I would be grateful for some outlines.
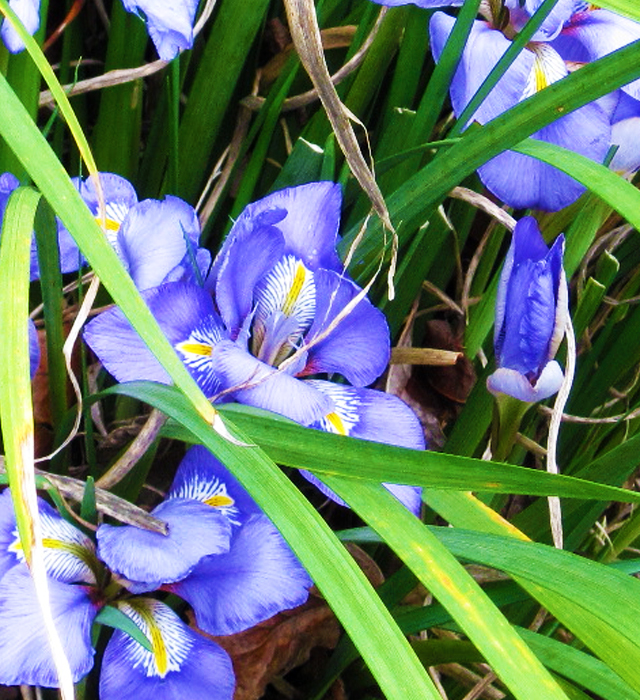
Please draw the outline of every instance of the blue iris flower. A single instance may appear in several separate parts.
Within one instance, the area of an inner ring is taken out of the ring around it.
[[[500,279],[496,307],[494,348],[498,369],[487,379],[487,385],[492,394],[503,393],[529,403],[539,401],[556,393],[563,381],[563,373],[558,363],[553,359],[561,341],[568,316],[568,290],[562,262],[565,238],[560,235],[550,249],[546,246],[534,218],[525,216],[516,226]]]
[[[38,30],[40,21],[39,16],[40,0],[9,0],[9,5],[18,16],[28,33],[32,35]],[[10,53],[17,53],[21,51],[25,48],[24,44],[7,19],[1,22],[0,35]]]
[[[558,0],[555,6],[494,88],[469,120],[484,124],[584,64],[598,59],[640,38],[640,24],[608,10],[595,8],[582,0]],[[533,138],[561,146],[602,163],[611,144],[621,145],[624,149],[613,167],[626,172],[637,169],[640,164],[637,143],[637,122],[628,119],[612,132],[612,124],[620,123],[621,117],[614,111],[619,101],[618,94],[613,93],[568,114],[533,134]],[[534,208],[549,211],[556,211],[572,203],[585,191],[584,186],[553,167],[528,156],[506,150],[479,168],[478,173],[484,185],[505,203],[517,209]],[[458,117],[511,44],[510,37],[519,32],[544,0],[504,0],[506,14],[496,21],[485,6],[486,21],[475,20],[450,86],[450,94],[454,112]],[[434,58],[438,61],[453,27],[455,19],[442,12],[435,12],[430,21],[430,41]],[[461,5],[460,0],[374,0],[386,5],[401,5],[410,2],[424,8],[432,8]],[[621,88],[622,93],[636,104],[631,107],[637,117],[640,112],[640,79]]]
[[[390,356],[389,332],[384,316],[347,275],[336,253],[341,204],[340,187],[330,182],[316,182],[276,192],[249,206],[238,217],[202,287],[187,281],[162,284],[142,294],[158,323],[206,395],[217,400],[232,400],[279,413],[301,424],[341,434],[423,450],[423,430],[414,413],[400,399],[366,387],[384,372]],[[102,313],[86,326],[84,338],[111,374],[120,382],[143,379],[168,383],[169,378],[118,308]],[[415,513],[420,509],[420,495],[417,489],[401,486],[392,488]],[[319,380],[317,376],[341,374],[352,386]]]
[[[43,501],[39,500],[52,611],[76,682],[86,675],[94,664],[90,629],[99,610],[106,605],[114,606],[131,619],[152,644],[150,651],[120,629],[113,633],[104,651],[100,679],[100,700],[169,700],[176,697],[232,699],[235,682],[231,660],[222,648],[185,625],[169,607],[149,594],[160,588],[177,593],[192,605],[199,627],[211,634],[223,635],[245,630],[281,611],[305,603],[312,582],[276,529],[228,471],[205,448],[191,448],[180,466],[167,499],[152,512],[170,526],[167,536],[128,526],[100,525],[97,534],[98,546]],[[0,671],[0,683],[9,685],[28,684],[55,688],[57,681],[31,578],[22,556],[9,489],[0,494],[0,652],[3,662]]]
[[[171,61],[180,51],[193,47],[193,25],[198,4],[198,0],[123,0],[124,7],[127,11],[141,16],[146,20],[147,30],[161,59]]]

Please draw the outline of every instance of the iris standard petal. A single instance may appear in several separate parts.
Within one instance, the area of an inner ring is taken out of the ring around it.
[[[212,395],[218,391],[219,384],[211,365],[211,354],[213,346],[227,334],[223,325],[213,308],[213,303],[209,294],[198,286],[183,282],[174,282],[146,291],[142,295],[161,328],[206,395]],[[146,379],[163,383],[170,383],[169,377],[120,310],[116,306],[98,316],[86,325],[83,337],[108,371],[120,382]]]
[[[153,516],[166,522],[169,530],[167,535],[131,526],[114,526],[103,524],[97,530],[98,554],[111,570],[131,581],[149,585],[148,591],[158,588],[163,584],[184,578],[198,562],[207,555],[224,553],[228,550],[231,529],[229,521],[222,513],[201,502],[179,498],[172,498],[162,503],[151,512]]]
[[[533,403],[546,399],[556,393],[562,384],[563,378],[562,370],[556,361],[552,360],[546,364],[539,377],[533,384],[522,374],[515,369],[499,368],[487,378],[487,387],[491,393],[495,394],[500,392],[511,396],[524,402]]]
[[[40,0],[9,0],[9,5],[18,16],[28,33],[32,35],[39,29],[39,14]],[[16,53],[22,51],[25,47],[22,40],[6,18],[3,20],[0,34],[8,50],[12,53]]]
[[[272,411],[304,425],[308,425],[319,419],[331,410],[331,401],[305,382],[265,364],[231,341],[220,341],[213,350],[211,361],[216,374],[219,378],[229,398],[245,404]]]
[[[198,4],[198,0],[174,0],[170,2],[157,2],[157,0],[123,0],[123,4],[126,10],[144,17],[146,21],[148,33],[154,44],[160,58],[166,61],[172,60],[180,51],[191,48],[193,44],[193,25]]]
[[[153,651],[148,651],[124,632],[116,630],[107,644],[103,658],[99,692],[100,700],[174,700],[185,698],[192,700],[232,700],[235,683],[235,679],[231,660],[225,651],[215,643],[195,633],[181,621],[169,607],[158,601],[149,599],[135,599],[120,604],[119,608],[132,619],[152,642]]]
[[[197,444],[189,449],[179,466],[166,499],[178,498],[195,500],[204,503],[220,512],[234,525],[240,525],[252,514],[261,512],[256,503],[224,465],[209,450]]]
[[[282,256],[284,249],[284,238],[279,229],[272,225],[270,221],[260,222],[260,217],[256,217],[256,221],[246,218],[237,221],[214,262],[210,280],[206,285],[212,285],[215,291],[216,305],[233,339],[237,338],[238,334],[246,319],[253,310],[255,287],[273,267]]]
[[[118,247],[128,270],[138,289],[143,290],[160,285],[171,271],[182,262],[189,249],[195,257],[200,232],[200,227],[194,208],[178,197],[167,196],[163,201],[148,199],[137,204],[130,209],[118,233]]]
[[[18,564],[5,574],[0,583],[0,656],[0,685],[30,685],[48,687],[57,687],[57,677],[32,578],[26,566]],[[49,578],[48,583],[51,609],[55,625],[75,682],[85,676],[93,666],[94,651],[91,645],[91,627],[97,611],[85,587],[66,584]]]
[[[458,117],[498,61],[510,46],[511,42],[499,31],[494,29],[487,22],[475,20],[458,66],[451,82],[450,93],[454,112]],[[529,51],[525,50],[520,52],[505,74],[469,120],[483,124],[504,112],[516,104],[521,98],[534,65],[534,55]],[[437,11],[431,18],[429,27],[432,50],[436,61],[438,60],[455,21],[452,17]]]
[[[286,215],[274,224],[282,232],[285,242],[285,251],[302,260],[307,267],[314,271],[319,268],[341,271],[343,266],[336,253],[342,198],[340,185],[329,181],[320,181],[288,188],[273,193],[246,207],[235,224],[242,226],[246,220],[254,220],[270,210],[283,210]]]
[[[316,312],[316,292],[315,275],[300,259],[290,254],[282,257],[256,286],[254,295],[255,311],[252,325],[251,342],[251,353],[267,364],[277,366],[301,345],[302,338],[312,325]]]
[[[640,23],[627,18],[605,9],[587,9],[573,15],[570,21],[564,28],[552,44],[565,60],[580,63],[594,61],[619,49],[640,38]],[[640,100],[640,79],[632,82],[622,88],[625,92]]]
[[[549,41],[557,36],[574,11],[575,0],[559,0],[532,37],[532,41]],[[542,4],[543,0],[521,0],[505,0],[505,5],[509,10],[511,24],[519,33],[526,23]]]
[[[304,371],[304,375],[339,372],[353,385],[362,386],[372,383],[386,369],[390,354],[388,326],[384,314],[365,297],[360,300],[355,307],[339,320],[337,318],[351,301],[355,299],[362,290],[353,282],[332,271],[318,270],[315,275],[316,293],[316,308],[314,321],[305,339],[305,344],[310,344],[308,361]],[[335,323],[335,326],[325,338],[320,339]]]
[[[492,159],[478,169],[481,180],[489,190],[507,204],[517,209],[536,208],[545,211],[557,211],[571,204],[585,191],[585,187],[572,178],[553,167],[531,157],[507,151]],[[534,134],[534,138],[568,148],[597,162],[602,162],[609,148],[611,133],[608,117],[597,104],[591,103],[561,118]]]
[[[232,634],[249,628],[281,611],[298,606],[306,601],[312,581],[280,534],[265,515],[253,515],[234,535],[229,553],[205,558],[185,580],[172,585],[170,589],[188,601],[194,610],[198,627],[211,634],[218,635]]]

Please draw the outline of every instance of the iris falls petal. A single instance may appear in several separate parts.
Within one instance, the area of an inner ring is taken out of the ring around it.
[[[189,449],[180,464],[170,489],[167,495],[168,499],[174,498],[191,499],[205,503],[219,511],[234,525],[240,525],[252,514],[261,512],[256,503],[224,465],[208,450],[202,446],[196,445]]]
[[[124,632],[116,630],[107,645],[103,659],[99,693],[101,700],[174,700],[178,698],[188,698],[192,700],[231,700],[234,692],[235,679],[230,658],[224,650],[213,642],[197,634],[187,627],[169,607],[157,600],[139,598],[119,603],[120,610],[130,617],[151,642],[153,651],[147,650]]]
[[[18,564],[5,574],[0,583],[0,659],[0,685],[32,685],[57,688],[57,677],[32,578],[26,566]],[[66,584],[49,577],[48,583],[50,602],[54,622],[71,669],[74,681],[78,681],[87,674],[93,665],[94,650],[91,645],[91,627],[97,611],[85,587]]]
[[[280,534],[265,515],[254,515],[235,533],[229,553],[223,555],[207,557],[197,566],[189,577],[171,586],[170,589],[188,601],[194,609],[198,626],[208,633],[218,635],[232,634],[249,628],[281,611],[295,607],[306,601],[312,581]]]
[[[168,535],[138,528],[134,526],[114,526],[102,524],[97,533],[99,557],[115,572],[131,581],[147,585],[147,590],[152,590],[166,583],[178,580],[186,576],[201,559],[207,555],[224,553],[229,549],[230,523],[223,513],[201,502],[179,498],[172,498],[160,504],[151,513],[168,524]]]

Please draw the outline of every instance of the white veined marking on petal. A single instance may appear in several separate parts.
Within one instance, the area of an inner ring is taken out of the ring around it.
[[[186,340],[175,345],[176,350],[180,352],[186,365],[201,375],[199,385],[206,395],[210,396],[219,389],[219,382],[212,370],[211,358],[213,347],[222,338],[220,329],[211,317],[206,317],[198,327],[194,329]]]
[[[298,321],[298,332],[302,333],[310,327],[315,315],[315,283],[313,274],[299,259],[292,255],[286,255],[271,269],[264,282],[259,287],[256,294],[256,318],[254,324],[254,332],[261,332],[260,327],[274,312],[279,311],[288,317],[295,317]]]
[[[195,500],[202,502],[218,509],[227,517],[232,524],[239,525],[240,521],[238,520],[239,512],[235,505],[235,501],[228,493],[226,484],[217,478],[210,479],[204,478],[197,474],[190,477],[189,480],[182,484],[178,490],[169,497],[174,498],[181,498]]]
[[[360,422],[360,413],[361,403],[357,395],[347,387],[314,380],[304,380],[311,384],[333,400],[334,404],[334,410],[322,418],[320,422],[325,431],[349,436],[356,425]]]
[[[116,201],[106,202],[105,211],[104,232],[109,242],[120,255],[118,243],[118,234],[121,226],[131,207],[121,202]],[[94,218],[102,228],[103,222],[99,215]]]
[[[316,294],[314,275],[295,255],[286,255],[273,267],[262,283],[258,285],[255,294],[256,311],[253,325],[252,350],[254,355],[268,364],[278,366],[298,345],[303,335],[310,327],[315,316]]]
[[[130,617],[151,642],[153,651],[149,651],[132,638],[127,636],[125,652],[134,668],[142,665],[147,677],[164,677],[170,672],[180,671],[193,645],[192,641],[185,626],[174,612],[166,605],[158,601],[144,598],[120,602],[118,606],[120,610]]]
[[[534,54],[534,63],[521,99],[523,100],[535,94],[549,85],[565,77],[569,73],[563,60],[555,50],[547,44],[543,43],[534,42],[527,45],[527,49]]]
[[[58,581],[96,583],[95,570],[97,565],[94,546],[91,540],[79,530],[60,518],[53,517],[48,513],[41,512],[40,516],[43,538],[44,556],[47,573]],[[17,529],[13,531],[14,539],[8,548],[21,562],[25,560]]]

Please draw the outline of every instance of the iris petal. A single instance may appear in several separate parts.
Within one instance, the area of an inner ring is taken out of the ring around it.
[[[487,388],[494,394],[501,392],[525,402],[532,403],[540,401],[551,396],[557,392],[562,384],[563,378],[563,373],[558,363],[554,360],[546,364],[537,381],[533,384],[522,374],[516,370],[507,368],[499,368],[487,378]]]
[[[153,515],[167,523],[169,532],[166,536],[156,532],[145,530],[132,526],[119,526],[101,525],[97,533],[99,557],[115,572],[129,580],[144,585],[135,587],[137,591],[146,586],[147,590],[153,590],[166,583],[175,581],[186,576],[199,561],[207,555],[224,553],[229,549],[230,525],[228,520],[223,514],[203,503],[179,498],[173,498],[162,503],[152,511]]]
[[[179,466],[166,498],[193,499],[207,504],[222,513],[234,525],[241,525],[250,515],[261,512],[256,503],[224,465],[206,448],[196,445],[189,449]]]
[[[458,116],[472,98],[498,61],[511,45],[510,41],[499,31],[492,28],[488,23],[476,20],[473,24],[468,40],[463,50],[460,62],[451,82],[450,91],[454,112]],[[506,72],[469,121],[477,121],[482,124],[498,116],[516,104],[521,98],[533,67],[534,57],[530,51],[525,50],[520,52]],[[454,25],[455,19],[441,12],[435,12],[429,26],[432,48],[436,62]]]
[[[640,23],[627,18],[605,9],[594,9],[576,13],[553,43],[554,48],[560,53],[565,60],[581,63],[594,61],[619,49],[640,38]],[[640,100],[640,80],[636,80],[621,88],[635,98]]]
[[[231,390],[227,397],[246,404],[272,411],[304,425],[309,425],[331,410],[331,401],[307,383],[284,372],[279,371],[257,359],[237,345],[229,341],[220,341],[213,350],[212,361],[214,369],[226,390]]]
[[[283,233],[285,244],[285,251],[302,260],[307,267],[314,271],[319,268],[341,271],[343,267],[336,253],[342,198],[340,186],[330,181],[320,181],[284,189],[273,193],[246,207],[236,222],[236,226],[243,226],[246,222],[260,217],[272,210],[284,211],[285,216],[276,222],[271,222]]]
[[[197,382],[207,395],[212,395],[218,391],[219,383],[210,362],[211,349],[226,333],[221,321],[215,312],[210,295],[204,289],[189,283],[168,283],[147,291],[141,294],[169,341],[177,350]],[[104,312],[87,324],[83,336],[85,340],[111,374],[120,382],[146,379],[168,384],[171,380],[120,310],[116,307]]]
[[[0,583],[0,659],[0,685],[31,685],[47,687],[57,687],[57,677],[32,578],[26,566],[18,564],[5,574]],[[75,682],[85,676],[92,667],[94,651],[91,645],[91,626],[97,611],[84,587],[62,583],[50,578],[48,582],[51,609],[54,621]]]
[[[32,35],[37,31],[40,22],[39,15],[40,0],[9,0],[9,5],[18,16],[28,33]],[[22,51],[25,47],[22,40],[6,18],[0,30],[0,34],[8,50],[12,53],[16,53]]]
[[[176,197],[168,196],[163,200],[144,200],[131,208],[118,234],[119,249],[129,271],[138,289],[143,290],[160,285],[171,271],[182,262],[190,247],[194,255],[200,234],[200,228],[195,211],[190,205]]]
[[[34,323],[31,319],[28,319],[29,354],[30,364],[30,374],[32,379],[36,372],[40,362],[40,348],[37,330]]]
[[[99,693],[101,700],[175,700],[182,697],[191,700],[232,700],[235,682],[231,660],[225,651],[213,642],[193,632],[165,604],[149,599],[136,599],[128,603],[122,603],[120,607],[140,628],[153,643],[153,652],[146,650],[137,642],[120,630],[116,630],[107,645],[103,659]]]
[[[348,313],[338,320],[347,305],[355,299],[362,290],[353,282],[332,271],[318,270],[315,276],[316,288],[316,311],[314,321],[305,339],[305,343],[311,343],[307,365],[303,374],[331,373],[337,372],[345,376],[350,383],[360,387],[370,384],[386,369],[390,354],[388,326],[384,314],[364,296]],[[314,344],[314,339],[325,333],[334,324],[336,325],[325,338]]]
[[[157,2],[157,0],[123,0],[123,5],[127,11],[139,14],[143,13],[146,20],[148,32],[162,60],[169,61],[176,57],[179,51],[190,48],[193,44],[193,25],[198,4],[198,0],[174,0],[170,2]]]
[[[583,185],[555,168],[532,157],[507,151],[492,159],[477,170],[485,186],[506,203],[515,208],[538,208],[545,211],[556,211],[567,206],[578,198],[586,190]],[[609,120],[598,104],[591,103],[559,119],[532,136],[537,139],[568,148],[597,162],[602,162],[609,148],[611,131]]]
[[[198,626],[208,633],[217,635],[232,634],[249,628],[281,611],[295,607],[306,601],[312,581],[273,524],[263,515],[253,515],[234,535],[229,553],[205,558],[185,580],[172,585],[170,589],[188,601],[194,609]]]
[[[45,565],[48,575],[58,581],[66,583],[95,583],[95,569],[97,564],[93,542],[82,532],[61,517],[58,512],[42,499],[38,498],[38,506],[43,544]],[[17,530],[10,490],[6,489],[0,497],[0,580],[4,571],[17,562],[25,561]]]
[[[375,390],[349,387],[324,381],[307,380],[317,389],[331,398],[334,403],[333,411],[311,427],[326,431],[372,441],[414,449],[425,449],[424,433],[418,418],[410,408],[397,397]],[[411,486],[384,484],[412,513],[419,514],[421,507],[421,488]],[[316,476],[302,469],[301,474],[320,489],[330,499],[342,505],[347,505]]]
[[[211,278],[206,283],[215,289],[216,301],[219,311],[233,339],[236,338],[245,320],[252,311],[254,290],[258,283],[276,263],[282,255],[284,248],[284,240],[281,232],[269,222],[254,221],[241,215],[233,228],[214,262]]]

